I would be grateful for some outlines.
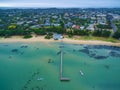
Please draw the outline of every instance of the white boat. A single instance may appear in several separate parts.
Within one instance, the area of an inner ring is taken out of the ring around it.
[[[80,69],[80,73],[82,77],[84,74]]]
[[[37,78],[38,81],[41,81],[45,78]]]

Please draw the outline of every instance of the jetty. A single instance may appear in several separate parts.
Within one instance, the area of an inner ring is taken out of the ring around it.
[[[63,74],[63,46],[59,46],[61,47],[60,56],[60,81],[70,81],[70,79],[62,76]],[[62,41],[61,40],[61,42],[62,42]]]

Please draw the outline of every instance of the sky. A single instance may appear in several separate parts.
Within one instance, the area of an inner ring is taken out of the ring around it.
[[[120,7],[120,0],[0,0],[0,7],[60,7],[58,8],[62,7],[65,8],[63,7],[68,7],[83,8],[101,8],[99,7],[105,8],[109,8]]]

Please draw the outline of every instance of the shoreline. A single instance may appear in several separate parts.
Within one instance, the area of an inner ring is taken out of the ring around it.
[[[0,38],[0,43],[8,43],[23,42],[27,43],[38,42],[43,42],[47,43],[54,42],[61,42],[61,40],[48,39],[44,39],[44,36],[33,37],[29,39],[25,39],[20,36],[14,36],[10,38]],[[77,40],[66,38],[65,37],[62,41],[66,43],[77,44],[81,44],[96,45],[103,45],[112,46],[116,46],[120,47],[120,43],[115,43],[103,41],[91,40]]]

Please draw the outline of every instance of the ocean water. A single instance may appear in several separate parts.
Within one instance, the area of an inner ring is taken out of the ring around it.
[[[107,46],[89,45],[69,44],[65,43],[42,43],[38,42],[40,43],[0,43],[0,90],[120,90],[120,48],[116,47]],[[60,46],[63,45],[65,46],[62,48],[63,52],[63,76],[68,78],[71,80],[69,81],[60,81],[60,55],[59,53],[61,49]],[[83,75],[79,72],[82,71]]]

